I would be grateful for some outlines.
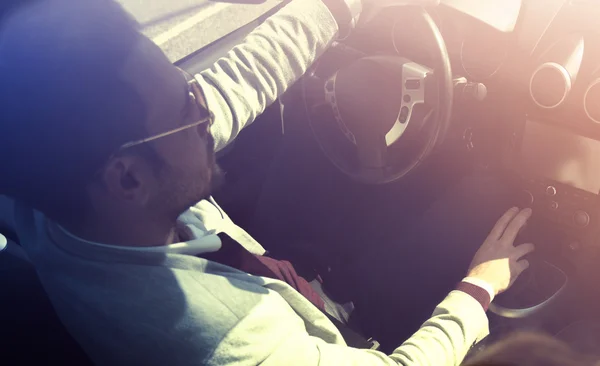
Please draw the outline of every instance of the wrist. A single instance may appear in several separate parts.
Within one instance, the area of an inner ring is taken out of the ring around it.
[[[336,21],[338,28],[338,38],[343,39],[347,38],[355,27],[358,21],[358,18],[362,10],[362,0],[322,0],[325,5],[326,5]]]
[[[493,287],[486,282],[477,278],[466,277],[456,286],[455,290],[465,293],[470,296],[479,303],[482,307],[484,311],[487,311],[489,306],[493,300],[495,295]]]
[[[479,287],[485,290],[488,294],[490,298],[490,303],[493,301],[497,293],[493,286],[486,281],[476,277],[467,276],[467,277],[462,280],[462,282],[466,282]]]

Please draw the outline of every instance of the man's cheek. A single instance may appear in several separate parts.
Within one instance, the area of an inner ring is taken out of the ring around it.
[[[211,191],[215,190],[219,188],[224,184],[225,178],[225,174],[224,172],[218,164],[214,163],[212,167],[212,175],[211,179],[210,184]]]
[[[215,141],[213,136],[209,133],[206,140],[207,141],[206,145],[207,147],[207,151],[208,151],[213,154],[214,154],[215,146]]]

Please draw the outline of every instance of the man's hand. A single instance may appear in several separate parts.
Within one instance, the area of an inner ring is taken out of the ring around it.
[[[514,242],[518,234],[530,218],[532,213],[531,209],[520,210],[515,207],[506,212],[500,219],[476,254],[470,266],[467,277],[480,279],[492,286],[497,295],[507,290],[515,281],[521,273],[529,267],[528,261],[521,258],[534,250],[534,245],[529,243],[520,245],[515,247]]]

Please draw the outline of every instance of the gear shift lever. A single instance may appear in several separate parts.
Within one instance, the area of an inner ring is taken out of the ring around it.
[[[525,318],[537,313],[553,304],[564,291],[568,283],[568,276],[561,269],[546,261],[537,259],[530,259],[530,269],[524,273],[507,293],[500,295],[490,306],[490,311],[497,315],[508,318]]]

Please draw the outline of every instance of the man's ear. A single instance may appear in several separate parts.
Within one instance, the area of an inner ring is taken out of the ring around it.
[[[136,205],[145,206],[150,200],[157,186],[156,178],[152,167],[143,159],[137,156],[119,156],[111,159],[102,172],[101,178],[107,194],[116,199],[126,201]]]

